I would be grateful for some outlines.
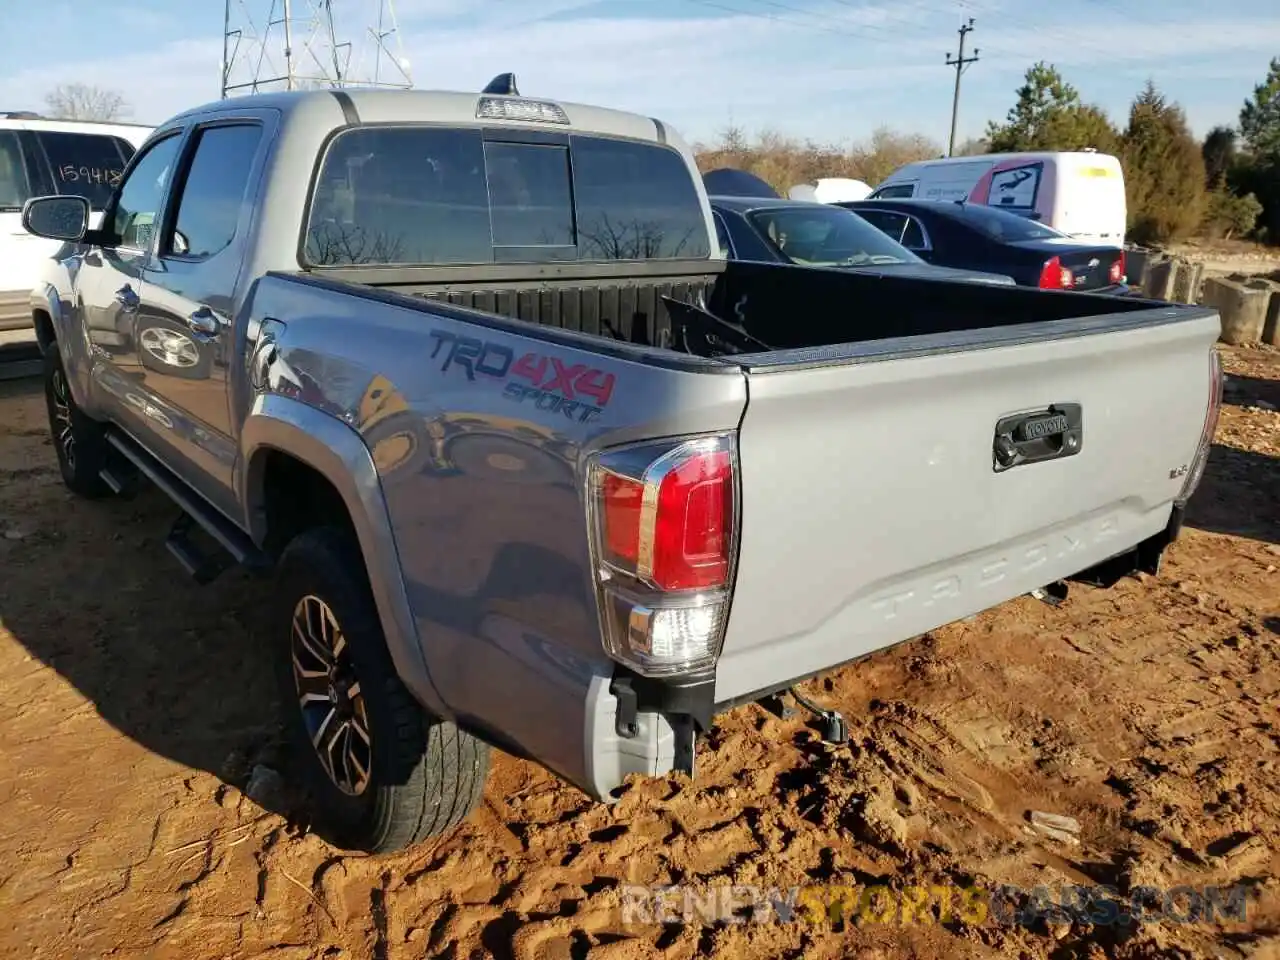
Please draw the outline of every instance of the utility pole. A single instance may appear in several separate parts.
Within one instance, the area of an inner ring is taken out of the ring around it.
[[[974,18],[970,18],[958,29],[959,37],[958,55],[954,60],[948,51],[946,58],[946,65],[955,67],[955,79],[950,131],[947,155],[949,158],[954,151],[961,80],[962,74],[969,64],[978,62],[980,52],[976,47],[971,57],[965,58],[965,41],[966,35],[974,30]]]

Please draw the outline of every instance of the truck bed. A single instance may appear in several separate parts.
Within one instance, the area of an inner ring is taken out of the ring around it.
[[[1151,310],[1151,301],[942,280],[937,281],[862,272],[733,261],[695,260],[605,264],[535,264],[416,268],[339,268],[312,271],[315,277],[373,288],[392,294],[423,298],[549,327],[585,333],[643,346],[678,349],[683,342],[662,298],[703,306],[713,315],[736,326],[774,349],[786,350],[967,331]]]
[[[324,278],[371,287],[388,293],[428,299],[543,326],[584,333],[643,346],[671,347],[673,324],[661,298],[692,303],[707,302],[713,295],[725,263],[698,259],[694,261],[611,264],[494,265],[455,267],[379,269],[329,269],[313,272]]]

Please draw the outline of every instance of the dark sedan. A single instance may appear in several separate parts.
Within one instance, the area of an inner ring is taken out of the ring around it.
[[[710,196],[720,246],[726,258],[762,262],[778,262],[820,267],[850,269],[942,280],[962,280],[1002,285],[1014,285],[1012,278],[994,273],[931,265],[852,212],[835,205],[760,197]]]
[[[948,267],[999,272],[1013,277],[1019,285],[1054,289],[1117,294],[1132,293],[1125,283],[1125,255],[1121,248],[1079,242],[1054,229],[1023,216],[988,206],[955,201],[882,199],[839,203],[839,207],[853,211],[930,263]]]

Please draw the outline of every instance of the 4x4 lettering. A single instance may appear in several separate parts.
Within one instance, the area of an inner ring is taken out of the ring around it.
[[[572,401],[580,395],[591,398],[600,408],[608,404],[615,384],[615,375],[598,369],[590,369],[584,364],[566,365],[557,358],[526,353],[513,363],[510,375],[529,381],[533,386],[543,390],[559,392]]]
[[[610,399],[615,380],[614,374],[595,369],[584,371],[577,379],[575,385],[578,393],[593,399],[599,407],[603,407],[607,405]]]
[[[550,360],[553,367],[552,378],[543,385],[544,390],[557,390],[572,401],[575,396],[573,387],[574,381],[588,371],[585,364],[578,364],[566,368],[557,358],[552,357]]]
[[[526,353],[514,362],[511,372],[512,376],[528,380],[535,386],[539,386],[546,374],[548,363],[547,357],[540,357],[532,353]]]

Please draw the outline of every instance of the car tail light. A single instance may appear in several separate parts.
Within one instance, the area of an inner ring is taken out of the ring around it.
[[[737,546],[737,458],[733,436],[728,434],[609,450],[594,456],[588,467],[593,557],[604,641],[609,654],[647,677],[689,672],[714,665],[722,643]]]
[[[1074,278],[1071,270],[1062,265],[1059,257],[1055,256],[1043,263],[1038,286],[1047,289],[1072,289],[1074,285]]]
[[[1124,252],[1121,251],[1117,259],[1112,262],[1109,268],[1108,275],[1109,284],[1119,284],[1124,281],[1126,264]]]
[[[1210,349],[1210,360],[1209,393],[1204,421],[1198,446],[1187,473],[1182,489],[1174,503],[1179,506],[1185,506],[1201,482],[1207,463],[1221,410],[1224,375],[1220,356],[1216,349]]]

